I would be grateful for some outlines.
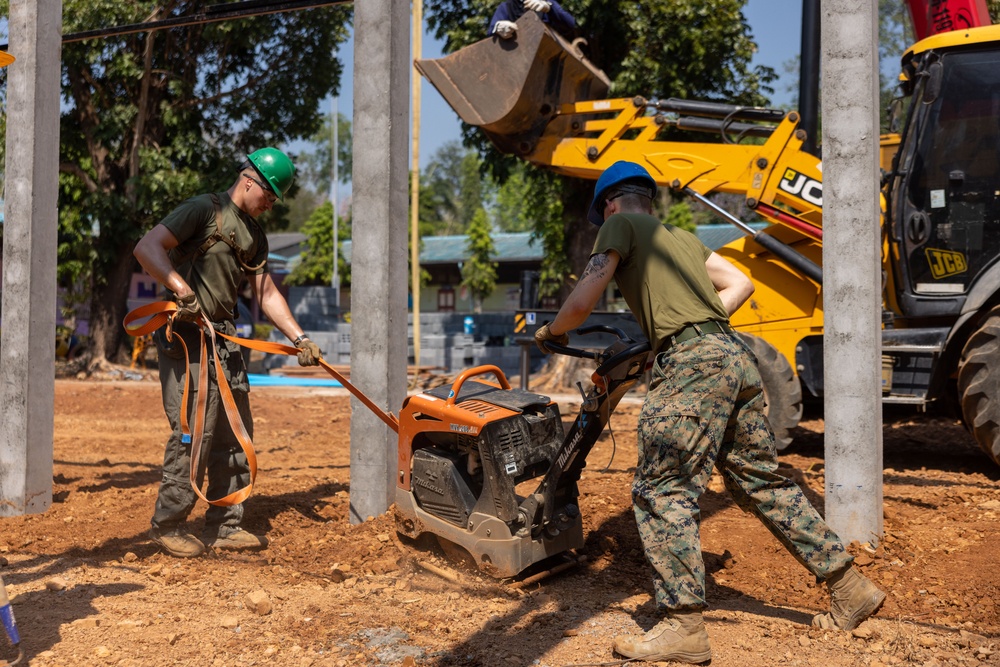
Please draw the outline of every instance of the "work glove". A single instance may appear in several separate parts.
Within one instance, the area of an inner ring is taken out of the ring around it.
[[[494,28],[494,34],[498,35],[503,39],[509,39],[513,37],[517,31],[517,27],[516,23],[510,21],[502,20],[497,22]]]
[[[546,343],[551,342],[565,346],[569,344],[569,337],[567,333],[557,336],[553,335],[549,329],[549,324],[544,324],[537,329],[534,335],[536,344],[541,351],[546,354],[550,354],[552,351],[547,348]]]
[[[300,366],[318,366],[321,355],[321,351],[317,344],[306,337],[301,337],[295,343],[295,347],[299,350],[297,356],[298,361]]]
[[[178,306],[174,316],[179,321],[193,322],[197,320],[202,313],[201,306],[194,292],[183,297],[178,297],[176,301]]]
[[[524,10],[533,11],[543,14],[549,12],[551,9],[551,4],[545,0],[524,0]]]

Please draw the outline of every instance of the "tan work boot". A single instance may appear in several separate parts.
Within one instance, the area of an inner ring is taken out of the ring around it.
[[[642,637],[622,636],[615,638],[613,645],[616,652],[629,658],[651,661],[674,661],[695,664],[711,660],[711,647],[701,612],[672,612]]]
[[[150,539],[161,547],[169,555],[180,558],[187,558],[201,556],[205,551],[205,545],[195,537],[181,528],[175,528],[164,531],[154,527],[149,532]]]
[[[241,550],[259,550],[267,547],[269,542],[266,536],[252,534],[238,527],[222,534],[216,533],[214,537],[210,533],[206,534],[205,544],[216,549]]]
[[[852,630],[878,610],[887,596],[854,567],[850,566],[835,574],[825,582],[831,594],[831,612],[814,616],[811,626],[828,629]]]

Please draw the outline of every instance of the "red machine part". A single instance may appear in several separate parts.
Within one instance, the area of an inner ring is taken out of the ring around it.
[[[920,40],[933,35],[951,31],[990,25],[991,21],[988,11],[986,0],[908,0],[909,9],[917,39]]]

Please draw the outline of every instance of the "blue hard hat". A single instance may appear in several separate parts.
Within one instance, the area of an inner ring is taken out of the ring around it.
[[[656,196],[657,184],[644,167],[636,163],[627,161],[618,161],[605,170],[601,175],[596,184],[594,197],[588,212],[587,219],[598,227],[604,223],[603,208],[604,195],[608,190],[624,181],[639,179],[647,182],[652,191],[651,198]]]

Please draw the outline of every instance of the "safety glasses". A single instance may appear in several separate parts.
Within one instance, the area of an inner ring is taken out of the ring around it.
[[[276,202],[277,197],[274,193],[273,189],[263,183],[252,176],[248,175],[244,175],[256,184],[260,188],[267,198],[268,202],[272,204]]]

